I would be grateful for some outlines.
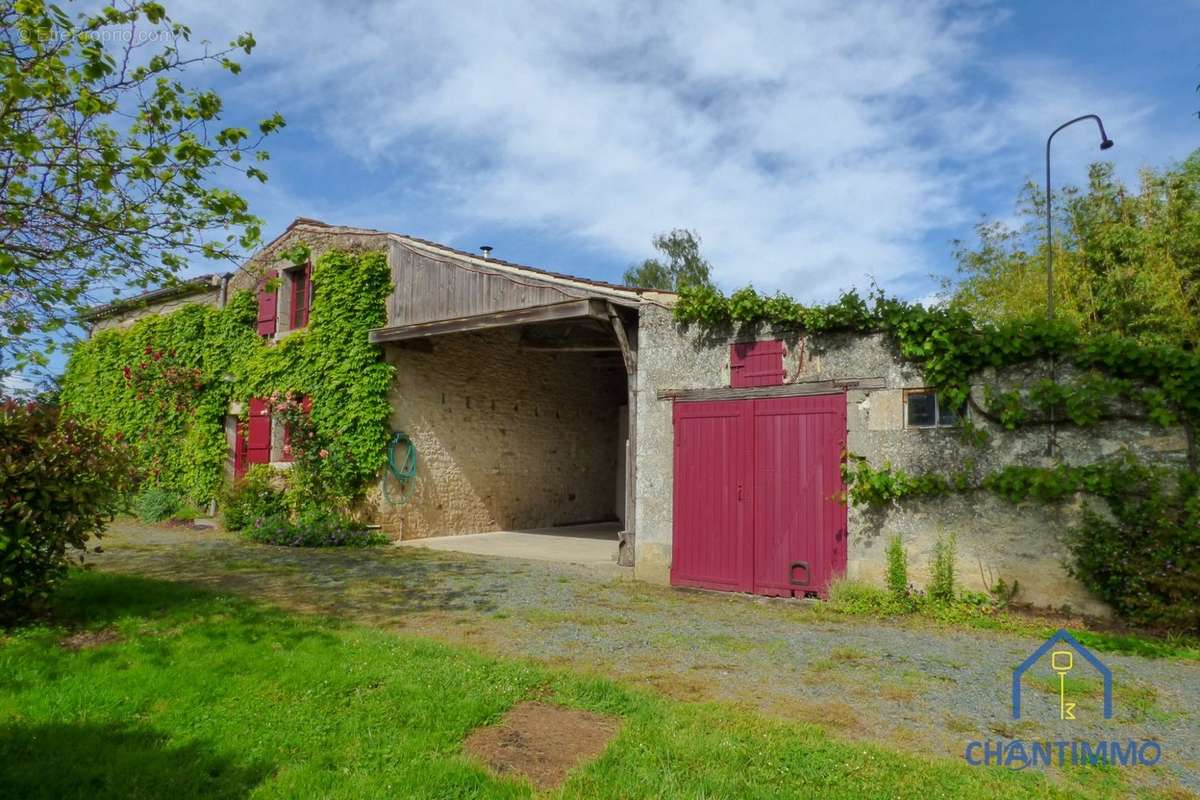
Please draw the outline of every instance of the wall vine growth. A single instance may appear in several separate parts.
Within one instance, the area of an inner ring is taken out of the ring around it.
[[[314,263],[312,312],[308,325],[272,344],[255,333],[256,297],[249,291],[234,292],[224,309],[192,304],[166,315],[148,315],[125,329],[108,329],[75,346],[62,381],[62,402],[71,415],[93,420],[133,444],[144,485],[168,487],[201,504],[217,497],[229,454],[223,424],[230,402],[299,392],[311,398],[311,426],[332,454],[317,482],[326,491],[323,499],[346,505],[363,492],[385,460],[390,410],[387,397],[393,371],[367,339],[367,331],[384,323],[390,276],[385,254],[327,251]],[[283,257],[302,264],[310,256],[303,245],[289,249]],[[298,464],[297,482],[310,478]]]
[[[875,294],[868,299],[850,291],[830,305],[807,307],[784,295],[765,296],[748,287],[727,296],[708,286],[689,286],[682,289],[673,313],[677,322],[714,328],[759,324],[814,333],[884,333],[902,359],[920,366],[927,384],[956,406],[969,403],[974,411],[1008,430],[1055,421],[1090,427],[1101,420],[1130,415],[1125,409],[1138,405],[1141,417],[1161,426],[1182,425],[1188,440],[1188,466],[1176,468],[1143,464],[1128,452],[1113,461],[1093,465],[1007,466],[985,475],[971,465],[953,472],[910,473],[890,466],[874,467],[864,459],[849,453],[843,471],[849,502],[879,509],[909,499],[988,491],[1010,501],[1052,503],[1083,493],[1107,502],[1108,515],[1086,506],[1082,523],[1068,532],[1073,574],[1121,614],[1137,623],[1195,630],[1200,627],[1200,478],[1197,474],[1196,430],[1200,417],[1200,353],[1169,345],[1147,345],[1113,334],[1085,336],[1070,323],[1036,318],[982,324],[960,309],[921,306]],[[1038,380],[1026,389],[1002,391],[986,386],[982,403],[971,395],[971,384],[987,369],[999,370],[1039,362],[1071,366],[1075,373],[1068,381]],[[981,427],[964,424],[963,436],[978,443],[987,439]]]
[[[763,324],[801,329],[811,333],[839,332],[886,333],[903,359],[920,365],[927,382],[953,404],[961,405],[969,401],[971,379],[982,371],[1050,360],[1071,365],[1085,374],[1071,385],[1050,383],[1036,385],[1028,394],[993,397],[992,409],[974,404],[973,408],[1010,429],[1038,420],[1036,411],[1056,407],[1081,425],[1108,416],[1113,399],[1130,399],[1140,403],[1148,417],[1162,426],[1180,423],[1193,432],[1200,421],[1200,354],[1171,345],[1144,345],[1132,339],[1110,334],[1085,337],[1071,323],[1035,317],[998,323],[981,323],[959,308],[927,307],[876,294],[867,299],[852,291],[843,294],[836,303],[807,307],[784,295],[763,296],[748,286],[728,296],[708,286],[683,286],[673,311],[676,321],[714,327],[736,324]]]

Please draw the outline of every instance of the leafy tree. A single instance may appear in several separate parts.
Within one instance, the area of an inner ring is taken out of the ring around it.
[[[53,332],[70,322],[81,308],[120,288],[167,284],[192,256],[233,259],[260,239],[260,223],[237,192],[215,182],[220,173],[264,181],[262,139],[285,125],[278,113],[260,122],[254,132],[241,127],[221,127],[222,100],[213,90],[185,87],[178,75],[187,69],[214,64],[236,75],[241,67],[231,56],[238,50],[249,54],[256,42],[247,32],[223,50],[185,53],[191,30],[169,19],[161,4],[139,0],[118,0],[76,18],[40,0],[0,0],[0,275],[0,370],[45,362],[45,353],[53,348]]]
[[[700,254],[701,238],[695,233],[686,229],[674,229],[670,232],[653,237],[653,246],[666,259],[649,258],[625,271],[622,282],[631,286],[676,291],[684,285],[712,287],[711,266]]]
[[[1056,313],[1090,333],[1111,332],[1133,337],[1144,343],[1168,343],[1193,348],[1200,344],[1200,154],[1199,150],[1185,161],[1162,170],[1144,169],[1136,192],[1114,177],[1111,164],[1092,164],[1086,189],[1066,188],[1055,201],[1054,265]],[[976,243],[955,242],[961,282],[947,289],[952,303],[984,319],[1010,319],[1037,314],[1046,304],[1044,193],[1034,184],[1025,186],[1018,209],[1024,223],[1018,229],[999,221],[985,221],[976,228]]]

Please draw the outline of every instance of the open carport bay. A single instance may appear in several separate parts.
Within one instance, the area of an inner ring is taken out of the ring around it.
[[[416,547],[439,551],[464,553],[473,555],[557,562],[588,567],[597,575],[622,575],[630,573],[630,569],[616,566],[616,546],[620,524],[614,522],[523,530],[501,531],[401,541],[398,545],[404,547]]]

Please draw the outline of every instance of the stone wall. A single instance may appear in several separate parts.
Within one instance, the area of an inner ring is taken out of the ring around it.
[[[182,296],[169,298],[157,303],[153,302],[97,319],[91,326],[91,336],[108,329],[130,327],[138,320],[152,314],[167,315],[187,305],[198,304],[219,307],[221,297],[219,285],[203,291],[193,291]]]
[[[618,359],[599,360],[592,354],[521,351],[516,329],[439,336],[416,344],[386,344],[384,354],[397,371],[391,396],[393,429],[407,433],[418,453],[416,493],[406,505],[395,509],[377,497],[385,532],[405,538],[526,528],[615,519],[619,440],[619,408],[625,400],[625,375]]]
[[[992,435],[987,447],[969,445],[954,428],[916,429],[904,426],[904,390],[924,387],[919,370],[899,362],[884,335],[832,335],[809,337],[763,332],[714,334],[677,326],[667,309],[645,305],[641,314],[638,394],[637,577],[666,583],[671,562],[673,461],[672,401],[656,399],[659,390],[729,387],[729,344],[737,339],[784,338],[786,381],[880,378],[885,388],[847,391],[847,449],[879,468],[888,463],[911,472],[934,470],[953,472],[973,462],[984,474],[1009,464],[1046,465],[1047,432],[1039,427],[1010,433],[977,416],[972,421]],[[1021,581],[1021,600],[1044,606],[1069,606],[1078,611],[1103,614],[1107,609],[1066,573],[1062,533],[1080,514],[1079,501],[1050,507],[1035,502],[1016,506],[985,492],[914,503],[879,512],[850,508],[848,575],[882,583],[885,564],[883,548],[893,534],[900,534],[909,553],[910,571],[917,585],[923,585],[932,548],[940,534],[956,533],[959,544],[958,575],[965,588],[979,589],[995,578]],[[1056,440],[1065,462],[1082,465],[1103,460],[1128,447],[1144,459],[1176,464],[1186,460],[1186,441],[1180,429],[1166,430],[1142,421],[1106,422],[1085,430],[1066,425],[1059,427]],[[984,382],[1012,385],[1044,374],[1036,367],[999,376],[983,375],[972,393],[981,399]]]

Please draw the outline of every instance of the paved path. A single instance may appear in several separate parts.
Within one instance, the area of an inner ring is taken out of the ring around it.
[[[87,555],[99,568],[204,585],[255,597],[290,608],[331,614],[378,626],[465,644],[497,655],[522,657],[647,686],[682,699],[727,701],[754,706],[764,713],[818,723],[846,737],[868,739],[929,754],[961,757],[966,740],[1007,737],[1065,739],[1158,739],[1171,774],[1194,792],[1200,790],[1200,663],[1100,654],[1115,674],[1115,718],[1107,723],[1100,718],[1098,686],[1091,681],[1073,686],[1078,722],[1058,723],[1058,681],[1045,659],[1027,677],[1022,722],[1010,719],[1011,670],[1041,643],[1031,638],[1003,632],[940,628],[921,622],[885,623],[847,618],[812,604],[662,588],[611,576],[589,567],[393,547],[358,550],[304,550],[249,544],[220,531],[201,532],[118,523],[103,541],[104,553]]]
[[[632,570],[617,566],[618,534],[621,527],[619,523],[598,523],[517,531],[504,531],[409,540],[398,543],[402,547],[414,547],[492,557],[517,558],[538,561],[548,561],[590,567],[593,575],[604,575],[615,578],[631,574]]]

